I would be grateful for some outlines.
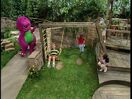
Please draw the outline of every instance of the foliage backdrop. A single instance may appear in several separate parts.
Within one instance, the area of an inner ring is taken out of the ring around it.
[[[95,18],[98,16],[102,16],[106,15],[107,5],[107,1],[109,0],[1,0],[1,13],[2,17],[8,17],[15,20],[19,16],[24,15],[28,17],[40,18],[45,19],[51,21],[65,21],[63,20],[70,21],[88,21],[88,17]],[[115,0],[114,6],[113,11],[114,9],[114,15],[117,15],[121,14],[121,11],[125,11],[126,12],[122,12],[126,15],[123,17],[130,15],[130,0]],[[127,13],[128,15],[125,14]]]

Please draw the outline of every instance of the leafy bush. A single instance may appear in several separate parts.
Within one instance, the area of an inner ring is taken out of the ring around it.
[[[112,20],[112,22],[114,25],[118,25],[120,23],[119,19],[114,19],[116,20]]]
[[[11,18],[12,19],[16,20],[17,17],[20,16],[24,15],[30,17],[28,18],[34,17],[39,18],[43,18],[48,20],[57,21],[65,21],[63,20],[70,21],[87,21],[88,16],[90,16],[94,18],[97,16],[99,15],[97,14],[104,15],[106,12],[106,6],[107,0],[70,0],[72,1],[67,0],[63,1],[63,0],[28,0],[2,0],[1,8],[2,16]],[[13,9],[10,9],[11,8]]]
[[[33,79],[39,78],[40,74],[38,69],[36,65],[32,65],[29,69],[29,76],[32,80]]]

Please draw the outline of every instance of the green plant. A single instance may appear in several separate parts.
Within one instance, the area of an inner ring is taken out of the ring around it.
[[[118,25],[120,23],[119,19],[115,19],[113,21],[112,19],[112,23],[115,25]]]
[[[4,38],[8,38],[11,37],[10,30],[12,29],[8,28],[5,28],[4,37]]]
[[[131,14],[130,8],[131,0],[116,0],[114,1],[113,10],[113,17],[127,18],[130,17],[130,12]]]
[[[33,79],[36,78],[38,78],[40,74],[38,69],[36,65],[32,65],[29,69],[29,77]]]

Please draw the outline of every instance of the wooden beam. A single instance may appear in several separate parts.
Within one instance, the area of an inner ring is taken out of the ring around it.
[[[103,51],[103,52],[107,54],[107,51],[103,40],[101,31],[99,30],[99,26],[97,22],[96,25],[96,29],[99,39],[100,44]]]
[[[129,23],[127,26],[123,26],[117,25],[110,25],[113,27],[126,27],[130,28],[130,27]]]
[[[117,18],[112,18],[112,20],[118,20],[123,21],[127,21],[129,19],[125,19]]]
[[[129,34],[130,34],[130,31],[125,31],[127,30],[123,31],[125,30],[117,30],[111,29],[107,29],[108,32],[116,32],[126,34],[124,33]]]
[[[48,27],[87,27],[91,25],[95,25],[95,23],[91,22],[44,22],[43,24],[39,24],[39,26],[43,28]]]
[[[105,43],[106,47],[114,48],[115,49],[119,49],[130,50],[130,47],[125,46],[121,46],[117,45],[109,44],[106,43],[106,45]]]

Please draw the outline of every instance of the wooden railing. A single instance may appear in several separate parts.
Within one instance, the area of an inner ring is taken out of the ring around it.
[[[126,39],[130,40],[130,31],[126,30],[117,30],[111,29],[107,29],[108,38],[111,38],[109,37],[113,36],[117,37],[121,39]]]
[[[130,24],[126,25],[111,25],[110,27],[111,29],[120,30],[126,30],[130,31]]]
[[[107,35],[106,44],[104,44],[108,47],[119,49],[128,50],[130,50],[130,31],[121,30],[107,29]]]

